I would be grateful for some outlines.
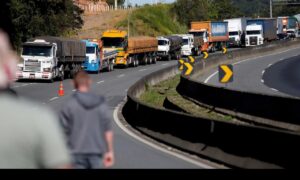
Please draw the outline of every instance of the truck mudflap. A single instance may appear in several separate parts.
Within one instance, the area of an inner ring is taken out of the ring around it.
[[[53,73],[49,73],[43,72],[44,73],[36,72],[17,72],[16,77],[17,75],[17,80],[49,80],[53,79]]]

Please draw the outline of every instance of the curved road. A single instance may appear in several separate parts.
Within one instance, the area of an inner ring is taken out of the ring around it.
[[[115,168],[152,168],[197,168],[204,168],[206,166],[188,162],[184,160],[158,150],[143,143],[133,138],[126,133],[114,123],[115,140],[116,162]],[[126,96],[128,88],[141,78],[146,75],[159,70],[176,64],[176,61],[172,61],[168,62],[159,62],[155,65],[141,66],[137,68],[120,69],[107,73],[102,73],[98,75],[91,75],[94,82],[92,89],[94,93],[105,96],[107,98],[110,108],[112,120],[113,118],[113,113],[116,107],[123,101]],[[59,111],[66,99],[70,97],[74,90],[73,89],[70,80],[65,80],[64,83],[65,97],[57,97],[59,82],[52,83],[54,84],[39,82],[21,82],[15,83],[13,87],[21,96],[31,100],[33,100],[42,105],[51,107],[55,112]],[[33,113],[39,109],[33,108]]]
[[[280,92],[276,87],[278,86],[269,87],[265,84],[267,79],[269,83],[271,78],[273,83],[277,81],[277,84],[285,84],[281,81],[286,78],[278,78],[279,75],[273,77],[274,72],[272,76],[268,76],[266,80],[264,76],[267,70],[275,64],[279,62],[284,62],[284,60],[291,58],[297,59],[298,56],[300,56],[300,44],[299,47],[294,47],[293,49],[282,51],[275,51],[271,54],[254,58],[244,60],[240,62],[234,64],[234,82],[226,85],[219,83],[219,79],[218,75],[217,68],[212,69],[211,71],[203,76],[199,77],[197,80],[201,82],[204,82],[208,84],[213,85],[220,87],[225,87],[231,89],[249,92],[260,93],[272,95],[287,96],[291,96],[285,93],[286,91]]]
[[[265,72],[263,78],[265,85],[266,85],[271,88],[276,89],[279,91],[293,96],[300,97],[300,56],[294,56],[296,57],[289,58],[275,64],[268,68]]]

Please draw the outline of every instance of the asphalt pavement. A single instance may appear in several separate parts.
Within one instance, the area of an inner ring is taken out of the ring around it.
[[[164,169],[168,168],[177,169],[181,169],[190,168],[188,169],[203,168],[201,165],[196,165],[177,157],[154,148],[130,136],[126,133],[114,122],[115,141],[116,163],[114,168],[139,169],[143,168],[150,169]],[[111,117],[113,120],[113,113],[115,109],[125,98],[128,90],[131,86],[141,78],[151,73],[170,66],[177,64],[177,61],[163,61],[153,65],[141,66],[136,68],[118,69],[112,72],[102,73],[98,75],[95,74],[91,75],[94,83],[92,89],[94,93],[105,96],[107,98],[110,108]],[[44,82],[18,82],[13,85],[13,89],[17,91],[18,94],[25,98],[36,102],[42,106],[48,106],[56,112],[60,110],[64,103],[74,92],[71,80],[66,80],[62,83],[64,84],[65,96],[63,97],[58,97],[59,82],[50,83]],[[32,112],[38,111],[38,108],[33,107]]]
[[[232,83],[224,84],[220,83],[219,80],[218,68],[214,68],[204,75],[197,78],[198,82],[203,82],[208,84],[220,87],[236,90],[248,92],[260,93],[272,95],[285,96],[291,96],[285,91],[280,91],[277,86],[272,87],[272,85],[267,86],[265,80],[268,80],[268,85],[271,80],[273,85],[275,82],[284,86],[285,81],[282,80],[288,78],[279,78],[280,75],[275,75],[277,71],[272,73],[272,75],[268,75],[267,79],[263,77],[270,67],[279,62],[284,62],[284,60],[294,57],[297,59],[296,56],[299,57],[300,53],[300,46],[298,47],[284,51],[275,51],[268,55],[258,57],[249,59],[244,59],[244,60],[234,64],[234,80]],[[287,68],[285,68],[284,71],[291,71]],[[296,68],[293,70],[296,71]]]

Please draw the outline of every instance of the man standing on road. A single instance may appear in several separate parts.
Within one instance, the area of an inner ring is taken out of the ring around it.
[[[113,135],[108,107],[105,102],[105,98],[90,93],[92,81],[88,74],[82,70],[81,72],[77,73],[74,79],[74,85],[77,91],[65,105],[60,114],[61,122],[66,134],[69,147],[73,156],[74,166],[77,169],[99,169],[103,167],[107,168],[112,166],[114,163],[113,140]]]
[[[19,99],[9,88],[10,84],[14,81],[15,77],[18,57],[12,50],[6,34],[0,30],[0,169],[52,169],[71,168],[71,159],[69,156],[68,150],[64,140],[63,132],[59,124],[57,117],[51,112],[45,108],[38,107],[36,104]]]

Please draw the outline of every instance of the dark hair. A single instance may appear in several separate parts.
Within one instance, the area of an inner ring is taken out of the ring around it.
[[[80,71],[75,75],[74,80],[75,88],[77,89],[81,86],[90,86],[89,82],[91,79],[89,75],[84,71]]]

